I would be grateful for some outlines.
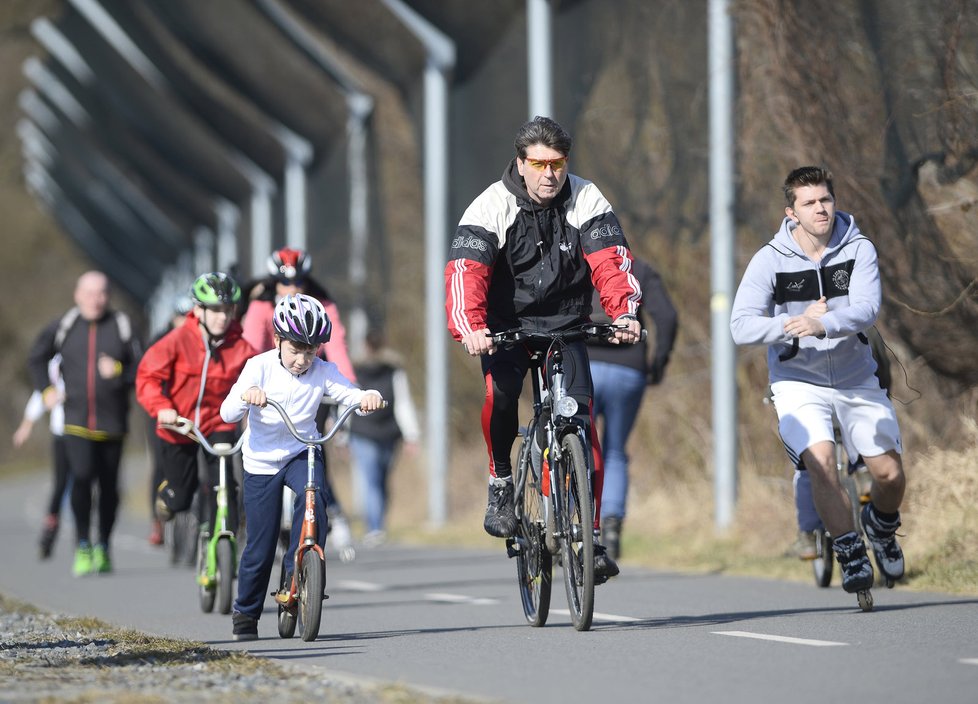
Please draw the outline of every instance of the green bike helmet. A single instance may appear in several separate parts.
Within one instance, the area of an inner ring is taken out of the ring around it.
[[[204,307],[231,305],[239,303],[241,299],[241,289],[232,278],[223,272],[212,272],[203,274],[196,279],[191,289],[191,295],[196,303]]]

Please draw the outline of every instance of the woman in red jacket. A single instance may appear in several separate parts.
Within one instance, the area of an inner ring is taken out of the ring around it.
[[[194,304],[185,324],[172,330],[147,350],[138,367],[136,378],[136,398],[159,425],[175,423],[178,415],[191,419],[212,444],[219,442],[234,442],[235,425],[223,422],[219,412],[220,406],[248,359],[256,354],[256,350],[243,338],[240,324],[236,321],[235,308],[241,298],[241,290],[234,280],[223,272],[202,274],[194,283],[191,292]],[[162,521],[169,520],[175,513],[189,509],[198,485],[198,445],[186,436],[158,427],[157,434],[162,441],[161,456],[164,479],[157,489],[156,511]],[[229,523],[237,527],[237,485],[232,472],[229,478]],[[217,485],[219,468],[217,457],[206,454],[208,477],[207,488]],[[216,508],[216,492],[207,490],[209,521],[213,524]]]

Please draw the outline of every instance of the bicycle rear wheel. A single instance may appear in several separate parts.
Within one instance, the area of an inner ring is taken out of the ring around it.
[[[197,561],[197,548],[199,528],[199,522],[193,508],[177,513],[165,526],[166,541],[170,547],[170,564],[176,566],[180,565],[195,566]]]
[[[812,561],[813,572],[817,586],[824,588],[830,586],[833,574],[834,566],[833,554],[831,546],[831,538],[825,530],[820,529],[815,532],[816,550],[817,554],[816,558]]]
[[[588,466],[584,452],[584,446],[578,434],[568,434],[561,440],[562,458],[557,468],[556,479],[556,502],[558,506],[557,523],[561,535],[560,540],[563,566],[564,580],[572,622],[576,630],[583,631],[590,629],[593,615],[595,579],[594,575],[593,510]]]
[[[304,554],[300,571],[299,598],[299,608],[302,622],[301,637],[304,641],[313,641],[318,637],[320,626],[324,593],[325,565],[318,552],[310,549]]]
[[[216,592],[214,583],[208,579],[208,550],[210,537],[208,533],[201,531],[198,540],[196,573],[200,608],[205,613],[212,613],[215,604]]]
[[[285,638],[290,638],[294,636],[297,624],[297,609],[295,605],[289,607],[278,604],[278,629],[280,637]],[[286,581],[285,563],[283,556],[281,568],[279,584],[281,590],[286,590],[291,587]]]
[[[517,493],[516,502],[517,527],[516,540],[518,547],[516,555],[518,581],[524,614],[529,624],[536,627],[544,626],[549,615],[552,581],[552,558],[544,543],[546,499],[541,492],[540,469],[533,466],[531,448],[533,437],[529,435],[524,438],[520,451],[516,480]]]

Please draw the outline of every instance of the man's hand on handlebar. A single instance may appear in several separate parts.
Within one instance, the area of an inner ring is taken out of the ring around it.
[[[497,348],[489,330],[484,328],[462,336],[461,343],[464,350],[471,356],[477,357],[486,354],[494,354]]]
[[[263,407],[267,406],[267,398],[265,393],[261,388],[254,386],[246,390],[241,396],[242,401],[248,404]]]
[[[363,396],[360,405],[360,411],[369,413],[385,407],[386,403],[382,396],[379,392],[372,390],[368,390]]]
[[[612,323],[616,328],[612,337],[608,338],[611,344],[633,344],[639,342],[641,335],[641,325],[636,316],[629,314],[624,314],[615,319]]]

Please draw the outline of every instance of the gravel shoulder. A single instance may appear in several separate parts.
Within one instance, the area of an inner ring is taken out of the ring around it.
[[[435,704],[475,704],[476,699],[390,684],[376,683],[326,673],[318,669],[300,669],[243,653],[214,649],[201,643],[162,638],[113,627],[94,619],[82,619],[43,613],[33,607],[0,595],[0,702],[110,702],[118,704],[134,704],[200,702],[233,702],[237,704],[257,704],[320,701],[342,704],[398,704],[417,701]]]

